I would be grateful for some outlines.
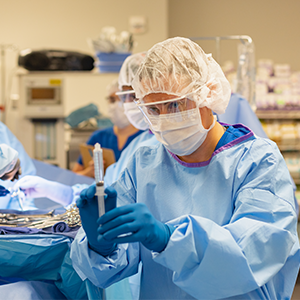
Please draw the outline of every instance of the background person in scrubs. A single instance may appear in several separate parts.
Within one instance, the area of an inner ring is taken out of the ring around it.
[[[109,102],[109,108],[108,113],[110,118],[114,125],[115,126],[102,129],[98,130],[93,133],[87,141],[87,145],[91,145],[93,146],[98,143],[104,148],[113,149],[116,161],[118,160],[122,152],[128,145],[133,139],[143,132],[143,131],[136,128],[130,123],[127,117],[124,112],[124,108],[122,103],[119,98],[115,93],[118,91],[118,82],[114,81],[108,88],[108,95],[107,99]],[[84,168],[81,156],[80,156],[77,161],[72,170],[78,174],[87,176],[94,177],[94,165],[92,160],[88,168]]]
[[[132,86],[132,82],[139,67],[146,55],[146,53],[138,53],[127,57],[122,66],[119,75],[118,81],[119,87],[119,92],[117,94],[122,102],[124,107],[124,112],[131,124],[136,128],[140,130],[144,130],[144,132],[137,136],[122,152],[118,162],[108,167],[105,174],[104,182],[106,186],[110,185],[115,181],[116,181],[128,162],[133,153],[141,146],[149,146],[156,145],[158,142],[153,133],[149,130],[149,126],[140,110],[134,102],[135,98],[135,94]]]
[[[297,234],[297,220],[291,180],[284,160],[275,143],[267,139],[256,137],[251,130],[241,124],[231,125],[216,122],[212,112],[223,114],[230,98],[230,86],[218,64],[195,43],[186,38],[173,38],[157,44],[149,50],[132,83],[138,104],[160,144],[152,147],[140,147],[133,155],[118,180],[106,189],[106,203],[111,209],[98,219],[97,202],[94,185],[83,191],[77,204],[79,208],[83,227],[78,233],[71,247],[71,258],[75,269],[83,281],[87,278],[95,285],[105,288],[116,282],[137,272],[141,260],[143,265],[141,280],[140,299],[290,299],[299,269],[299,242]],[[112,207],[117,194],[117,208]]]

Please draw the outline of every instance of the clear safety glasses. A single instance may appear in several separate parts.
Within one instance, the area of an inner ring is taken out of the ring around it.
[[[187,95],[182,97],[165,100],[154,102],[142,103],[138,100],[136,101],[137,105],[143,109],[148,115],[154,116],[177,113],[186,111],[191,109],[196,108],[196,104],[194,100],[193,99],[189,99]]]
[[[176,127],[181,128],[184,124],[198,122],[199,120],[199,110],[195,101],[193,98],[193,94],[189,94],[181,97],[154,102],[142,102],[139,100],[134,101],[142,112],[149,124],[153,130],[160,130],[163,122],[166,130],[168,129],[166,128],[173,129]]]
[[[134,102],[136,99],[134,90],[127,90],[129,91],[125,91],[117,92],[116,94],[123,103],[128,102]]]

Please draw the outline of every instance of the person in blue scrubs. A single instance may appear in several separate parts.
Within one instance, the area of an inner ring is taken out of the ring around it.
[[[118,96],[114,95],[118,90],[118,82],[114,81],[108,88],[108,96],[109,106],[108,113],[110,118],[114,125],[115,126],[102,129],[98,130],[93,133],[85,144],[94,146],[98,142],[102,148],[107,148],[113,150],[116,162],[118,160],[122,151],[128,146],[133,139],[144,131],[136,128],[130,123],[124,112],[124,108]],[[73,167],[73,171],[81,175],[89,176],[90,177],[94,177],[94,166],[92,160],[89,167],[85,168],[83,164],[82,158],[80,155],[77,162]]]
[[[122,102],[124,107],[124,112],[130,122],[134,127],[145,131],[131,141],[131,142],[122,153],[117,163],[113,164],[106,169],[104,180],[105,186],[109,186],[115,181],[116,181],[123,170],[126,167],[127,163],[132,155],[139,147],[156,145],[158,142],[153,133],[149,130],[149,126],[139,109],[134,102],[135,98],[135,94],[132,85],[133,79],[141,63],[147,54],[143,52],[141,53],[134,54],[125,59],[120,71],[118,81],[120,92],[116,93]]]
[[[297,219],[290,176],[282,155],[274,142],[255,136],[251,130],[242,124],[232,125],[216,122],[212,112],[223,114],[230,99],[230,86],[220,67],[211,56],[205,54],[200,46],[188,39],[176,37],[154,45],[148,52],[137,73],[132,84],[137,98],[136,103],[143,113],[152,131],[160,143],[155,146],[139,148],[133,155],[118,180],[106,189],[106,213],[98,218],[94,184],[83,191],[77,203],[81,215],[82,227],[71,246],[71,257],[73,266],[82,280],[89,279],[94,285],[104,288],[138,272],[139,262],[143,264],[141,279],[140,299],[290,299],[299,270],[300,252],[297,231]]]

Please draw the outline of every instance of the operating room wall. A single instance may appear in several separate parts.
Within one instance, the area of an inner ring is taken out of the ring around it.
[[[0,45],[13,45],[18,49],[30,48],[35,49],[57,49],[78,51],[94,55],[93,51],[88,47],[87,38],[97,38],[103,26],[114,26],[119,34],[122,30],[129,30],[129,16],[142,16],[146,17],[147,24],[145,33],[133,35],[136,42],[134,53],[147,50],[154,44],[168,37],[167,0],[154,0],[150,1],[130,0],[56,0],[0,0]],[[118,74],[102,74],[92,78],[90,86],[82,85],[78,79],[72,94],[72,103],[67,105],[67,114],[71,110],[92,102],[101,105],[101,110],[105,113],[107,108],[105,100],[106,92],[106,87]],[[9,100],[10,94],[18,94],[17,76],[11,76],[17,64],[17,58],[18,52],[9,48],[5,52],[6,95],[4,99]],[[6,122],[14,132],[18,131],[17,117],[17,112],[8,107],[11,113]]]
[[[300,1],[294,0],[242,0],[184,0],[169,0],[169,37],[180,36],[191,37],[204,36],[247,35],[252,37],[255,47],[256,60],[261,59],[268,58],[279,64],[284,63],[289,63],[294,71],[300,71],[300,61],[299,57],[300,47],[300,39],[298,33],[298,28],[300,28],[300,20],[299,16],[300,6]],[[228,42],[221,42],[221,63],[229,59],[236,63],[237,58],[236,49],[232,48]],[[214,45],[210,42],[202,42],[201,44],[206,52],[214,52]]]
[[[138,0],[112,0],[108,1],[104,0],[46,0],[42,1],[38,0],[0,0],[0,13],[1,43],[13,43],[22,48],[30,47],[35,48],[45,47],[46,48],[57,48],[77,50],[87,52],[93,54],[86,41],[87,37],[96,38],[99,34],[102,27],[107,26],[115,26],[118,32],[129,29],[128,21],[130,16],[146,16],[148,23],[148,28],[145,34],[135,35],[135,39],[138,43],[135,52],[146,50],[155,43],[167,37],[167,0],[142,1]]]

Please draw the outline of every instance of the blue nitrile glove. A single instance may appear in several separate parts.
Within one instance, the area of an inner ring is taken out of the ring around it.
[[[116,247],[115,243],[102,239],[98,241],[97,239],[98,235],[97,230],[98,227],[97,220],[99,217],[97,195],[95,197],[96,189],[95,183],[88,188],[82,191],[79,198],[76,202],[80,214],[82,226],[86,234],[90,248],[103,256],[106,256],[113,252]],[[106,193],[105,198],[105,211],[107,212],[115,208],[116,206],[117,192],[111,187],[107,187],[104,192]]]
[[[3,197],[10,193],[11,192],[4,187],[0,185],[0,197]]]
[[[174,228],[155,219],[145,204],[139,203],[135,203],[116,208],[100,217],[97,224],[101,225],[98,229],[99,236],[98,240],[104,239],[113,243],[120,243],[141,242],[147,249],[159,252],[164,250],[174,230]]]

